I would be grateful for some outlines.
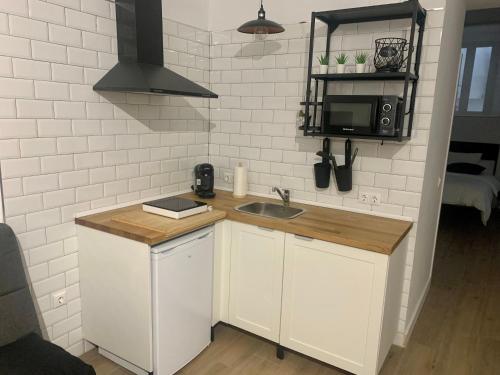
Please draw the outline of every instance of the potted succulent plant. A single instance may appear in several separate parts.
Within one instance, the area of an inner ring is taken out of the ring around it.
[[[337,66],[337,73],[341,73],[339,74],[345,73],[345,67],[347,63],[348,59],[348,56],[344,53],[340,53],[340,54],[336,56]]]
[[[329,61],[329,56],[327,55],[320,55],[322,56],[318,57],[318,60],[320,64],[320,74],[326,74],[328,73]]]
[[[366,64],[368,57],[368,53],[364,52],[360,52],[355,55],[356,71],[356,73],[364,73],[366,68]]]

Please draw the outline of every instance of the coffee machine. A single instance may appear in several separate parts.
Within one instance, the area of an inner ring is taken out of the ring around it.
[[[202,198],[212,198],[216,195],[213,190],[214,188],[214,169],[212,165],[207,163],[195,165],[194,171],[195,179],[195,184],[191,187],[197,195]]]

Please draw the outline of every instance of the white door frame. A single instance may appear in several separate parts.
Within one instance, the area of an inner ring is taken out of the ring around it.
[[[3,185],[2,182],[1,167],[0,170],[0,223],[3,223],[4,221],[4,210],[2,188]]]

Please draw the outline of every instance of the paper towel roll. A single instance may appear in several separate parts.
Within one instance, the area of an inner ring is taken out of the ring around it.
[[[234,177],[233,196],[236,198],[241,198],[245,197],[247,193],[248,187],[247,168],[240,162],[235,168],[234,173]]]

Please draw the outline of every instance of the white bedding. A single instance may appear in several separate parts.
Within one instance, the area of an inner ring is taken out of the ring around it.
[[[474,207],[481,211],[482,224],[486,225],[490,217],[493,205],[500,190],[500,182],[494,176],[488,175],[472,175],[447,172],[445,181],[443,197],[443,203],[447,204]]]

